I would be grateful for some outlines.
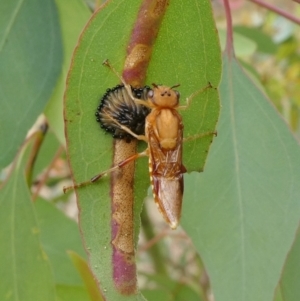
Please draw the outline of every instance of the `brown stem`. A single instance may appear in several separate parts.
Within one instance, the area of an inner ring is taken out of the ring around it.
[[[54,165],[56,161],[60,156],[64,150],[63,146],[59,147],[59,148],[54,156],[54,157],[44,173],[43,173],[42,177],[39,182],[34,193],[32,197],[32,201],[34,202],[37,198],[41,189],[47,180],[50,172]]]
[[[26,165],[25,170],[26,179],[28,186],[30,186],[32,178],[32,173],[35,162],[40,149],[43,142],[48,129],[48,125],[46,121],[44,121],[44,123],[40,126],[40,130],[36,133],[36,139],[33,146],[29,156],[29,158]]]
[[[113,269],[114,281],[117,288],[122,294],[130,295],[135,293],[137,289],[135,256],[134,237],[134,213],[133,209],[134,195],[134,191],[133,187],[134,181],[134,161],[123,167],[121,175],[112,174],[111,188],[112,202],[112,219]],[[127,55],[123,72],[123,77],[126,82],[133,86],[144,86],[147,68],[151,57],[153,45],[159,31],[160,25],[168,5],[169,0],[144,0],[138,13],[136,21],[133,28],[130,41],[127,50]],[[114,154],[113,165],[135,154],[137,146],[137,141],[133,141],[129,143],[123,140],[114,140]]]
[[[257,0],[248,0],[250,1],[257,4],[274,12],[297,24],[300,25],[300,19],[285,11],[277,7],[272,4],[264,2],[265,1]],[[293,0],[295,1],[299,3],[300,3],[300,1],[298,0]]]

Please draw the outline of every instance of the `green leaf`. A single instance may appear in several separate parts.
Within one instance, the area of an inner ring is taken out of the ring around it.
[[[262,52],[268,54],[274,54],[277,50],[278,46],[274,43],[271,37],[263,32],[261,28],[254,28],[242,26],[238,26],[234,27],[234,32],[239,34],[255,42],[257,46],[257,51]]]
[[[95,279],[86,261],[80,256],[76,253],[72,251],[69,251],[68,253],[72,260],[74,265],[80,274],[86,286],[88,292],[91,299],[91,301],[104,301],[104,300],[100,292]]]
[[[36,162],[35,160],[34,168],[33,179],[36,179],[42,172],[46,170],[54,158],[60,146],[60,145],[56,137],[53,132],[49,131],[48,130],[45,136],[45,137],[37,155]]]
[[[289,253],[282,275],[281,283],[280,288],[281,286],[281,292],[284,297],[283,300],[286,301],[296,301],[300,300],[300,290],[299,286],[300,272],[300,234],[298,230],[297,236],[292,248]]]
[[[147,281],[151,281],[152,286],[154,281],[155,285],[155,289],[152,290],[148,289],[142,291],[149,300],[155,300],[157,301],[162,300],[183,301],[181,300],[196,301],[201,301],[203,300],[196,292],[192,287],[187,284],[176,281],[170,278],[168,278],[164,275],[154,274],[156,275],[144,275],[147,277]]]
[[[88,294],[86,290],[83,286],[65,285],[57,285],[56,288],[57,289],[58,301],[91,301]]]
[[[213,144],[207,160],[206,170],[203,174],[192,174],[186,177],[186,190],[182,223],[202,258],[209,274],[216,301],[230,301],[234,300],[245,301],[271,301],[282,271],[285,260],[293,242],[299,222],[300,210],[299,198],[300,194],[300,150],[298,144],[282,119],[265,97],[245,75],[235,59],[224,56],[223,80],[220,86],[222,110],[218,128],[218,135]]]
[[[94,114],[100,99],[107,89],[116,85],[119,81],[109,69],[102,66],[102,62],[107,58],[120,74],[125,58],[127,44],[140,3],[138,0],[123,1],[110,1],[91,19],[82,35],[74,56],[68,79],[68,84],[66,92],[65,114],[67,134],[68,152],[74,178],[77,183],[87,180],[96,174],[110,167],[112,158],[112,137],[104,133],[96,122]],[[183,1],[177,0],[170,3],[156,42],[147,75],[147,83],[162,83],[170,86],[179,83],[183,104],[186,97],[206,86],[210,82],[215,88],[220,80],[221,64],[219,45],[209,1],[195,2],[188,5]],[[110,182],[108,177],[95,184],[76,190],[80,208],[80,224],[93,271],[98,280],[107,300],[121,300],[126,299],[116,291],[112,277],[112,268]],[[218,92],[214,89],[210,89],[193,99],[191,108],[183,114],[186,136],[213,131],[219,114]],[[147,158],[136,161],[135,200],[135,235],[137,239],[139,229],[139,216],[143,199],[150,183],[149,179]],[[211,134],[201,140],[191,141],[184,146],[184,162],[190,170],[203,169],[205,157],[212,138]],[[144,300],[139,294],[132,297],[126,297],[127,300]],[[141,143],[140,148],[145,149],[145,144]]]
[[[64,56],[61,74],[51,98],[46,107],[45,112],[44,112],[51,128],[55,133],[61,144],[65,145],[64,126],[63,117],[61,112],[63,111],[63,97],[68,69],[70,68],[71,57],[81,32],[91,14],[91,13],[83,2],[82,0],[55,0],[59,12],[60,20],[63,42]]]
[[[246,36],[243,35],[238,33],[234,33],[234,47],[237,57],[246,57],[250,56],[254,54],[257,48],[257,46],[256,42]],[[223,50],[225,49],[226,41],[226,31],[221,29],[219,31],[219,36],[221,45]]]
[[[14,169],[11,175],[5,185],[0,191],[0,218],[1,222],[0,235],[0,267],[1,265],[0,274],[1,281],[0,290],[0,300],[15,300],[30,301],[34,300],[43,301],[52,301],[56,300],[54,282],[48,257],[41,246],[39,234],[39,226],[36,217],[33,204],[30,198],[30,193],[25,180],[24,170],[28,154],[24,155],[23,150],[19,157]],[[30,146],[26,146],[27,150]]]
[[[280,287],[277,287],[276,293],[275,294],[274,301],[288,301],[284,299],[283,300],[281,289],[280,291]]]
[[[205,87],[210,82],[213,87],[218,87],[221,75],[221,67],[220,46],[213,19],[210,5],[208,1],[201,1],[201,4],[196,1],[188,5],[183,1],[178,0],[171,3],[168,9],[159,32],[147,74],[147,83],[161,83],[171,86],[180,82],[181,103],[185,105],[185,99],[195,92]],[[189,137],[214,131],[219,115],[220,106],[217,89],[208,89],[207,91],[196,97],[192,100],[191,105],[187,111],[182,111],[184,126],[184,137]],[[184,143],[183,148],[183,162],[188,171],[202,171],[210,144],[212,139],[212,135]],[[187,15],[189,21],[186,23]]]
[[[171,298],[171,296],[169,292],[163,289],[152,289],[154,290],[147,289],[142,291],[143,294],[147,299],[148,300],[163,301],[172,299]]]
[[[0,13],[0,91],[2,103],[0,114],[0,168],[6,166],[12,161],[26,134],[44,108],[51,94],[61,68],[62,56],[62,48],[58,16],[53,0],[42,1],[36,0],[30,0],[24,1],[12,0],[10,1],[2,1]]]
[[[79,229],[77,224],[54,206],[54,205],[41,199],[38,199],[35,204],[37,216],[41,231],[41,241],[44,249],[50,260],[56,283],[67,285],[78,285],[83,283],[77,271],[74,267],[66,251],[73,250],[83,256],[85,255],[79,233]]]

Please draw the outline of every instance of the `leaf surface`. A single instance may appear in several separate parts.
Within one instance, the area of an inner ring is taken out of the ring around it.
[[[280,284],[281,292],[284,301],[296,301],[300,299],[299,278],[300,280],[300,237],[299,230],[297,236],[291,249],[288,255],[287,261],[286,261]]]
[[[19,156],[18,161],[13,172],[5,185],[0,191],[0,218],[1,222],[0,235],[0,267],[1,265],[0,274],[1,281],[0,290],[0,300],[30,301],[34,300],[45,301],[52,301],[56,300],[54,281],[49,260],[40,243],[39,226],[37,221],[35,212],[23,171],[25,167],[27,157],[23,152]]]
[[[47,0],[42,2],[38,0],[31,0],[23,1],[14,0],[10,1],[2,1],[0,13],[0,96],[1,100],[0,121],[0,167],[2,168],[8,165],[14,157],[28,131],[44,108],[51,94],[61,68],[62,56],[62,48],[58,16],[55,5],[53,0]]]
[[[100,99],[107,89],[115,86],[119,81],[109,69],[102,66],[103,60],[108,59],[117,71],[121,73],[126,54],[126,48],[140,3],[136,0],[128,2],[129,1],[110,1],[91,19],[82,35],[71,66],[66,93],[65,112],[68,152],[74,178],[77,183],[87,180],[96,174],[110,167],[112,160],[112,137],[104,133],[96,122],[94,115]],[[210,81],[215,88],[220,80],[221,65],[219,44],[213,21],[210,5],[208,1],[195,1],[188,5],[183,1],[171,1],[155,44],[146,79],[147,83],[162,83],[168,85],[181,84],[182,104],[187,96],[205,87]],[[121,295],[115,290],[112,278],[111,218],[110,187],[109,176],[95,184],[76,190],[80,208],[80,223],[86,246],[90,256],[90,264],[98,280],[107,300],[144,300],[141,295],[126,297]],[[186,136],[214,130],[219,111],[218,91],[210,89],[193,100],[190,109],[183,113]],[[147,158],[136,161],[135,192],[135,235],[137,239],[139,229],[141,205],[149,185],[149,179]],[[200,141],[191,141],[184,146],[184,162],[189,170],[201,170],[212,138],[211,134]],[[146,145],[141,142],[140,149],[145,149]]]
[[[69,69],[72,55],[81,32],[84,26],[88,20],[91,14],[87,7],[82,0],[56,0],[57,6],[59,13],[62,34],[64,55],[61,73],[54,91],[46,107],[44,112],[51,128],[55,133],[61,144],[65,146],[64,125],[62,111],[63,113],[63,97],[68,69]]]
[[[223,79],[220,87],[222,108],[220,120],[217,128],[218,136],[211,148],[207,161],[205,172],[201,174],[192,174],[187,176],[182,224],[192,239],[205,264],[209,274],[216,301],[230,301],[234,300],[245,301],[273,301],[276,286],[279,280],[287,254],[292,245],[299,222],[300,210],[300,152],[299,145],[282,119],[266,98],[247,77],[235,59],[224,55]]]
[[[83,257],[85,254],[79,232],[78,225],[52,204],[47,201],[40,199],[38,199],[35,203],[36,212],[41,232],[41,240],[43,247],[49,258],[55,278],[55,283],[62,285],[82,285],[83,283],[67,253],[67,251],[71,250],[78,253]]]

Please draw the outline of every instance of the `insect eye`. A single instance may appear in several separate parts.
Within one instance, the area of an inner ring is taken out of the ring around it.
[[[153,98],[154,94],[154,91],[153,90],[149,90],[147,95],[149,99],[150,98]]]
[[[179,92],[175,90],[176,91],[174,91],[177,97],[178,100],[180,97],[180,93]]]

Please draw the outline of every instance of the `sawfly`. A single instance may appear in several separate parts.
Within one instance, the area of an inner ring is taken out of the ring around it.
[[[145,118],[145,134],[140,134],[122,123],[111,110],[101,108],[101,117],[110,125],[119,130],[125,138],[124,133],[147,143],[147,147],[143,152],[134,154],[134,155],[120,162],[115,166],[95,176],[88,181],[64,188],[64,192],[70,189],[80,187],[95,182],[107,174],[124,166],[128,163],[141,157],[145,156],[149,156],[149,171],[151,184],[154,198],[159,210],[166,221],[172,229],[176,229],[179,223],[181,213],[184,185],[183,174],[187,171],[182,162],[183,139],[183,131],[184,127],[182,118],[178,111],[187,109],[193,97],[209,88],[213,88],[209,82],[207,86],[188,97],[185,106],[181,106],[179,102],[180,98],[180,93],[173,89],[180,85],[175,85],[171,87],[161,85],[153,84],[153,89],[147,88],[147,95],[142,99],[135,97],[135,93],[130,85],[126,84],[124,80],[106,60],[103,64],[109,67],[120,79],[123,84],[122,89],[125,89],[128,95],[137,105],[141,105],[149,109],[149,113]],[[216,135],[216,132],[210,132],[186,138],[186,140],[197,139],[209,135]]]

